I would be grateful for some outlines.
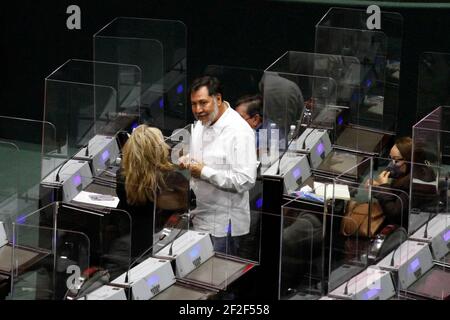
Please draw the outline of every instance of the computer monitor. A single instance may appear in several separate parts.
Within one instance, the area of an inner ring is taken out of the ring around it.
[[[277,175],[278,166],[279,160],[272,164],[263,174],[263,176],[279,176],[283,177],[284,183],[284,192],[287,194],[291,193],[295,191],[311,176],[311,172],[307,157],[308,156],[300,154],[293,155],[286,153],[281,160],[279,174]]]
[[[328,134],[326,129],[319,129],[307,128],[303,133],[291,146],[291,149],[296,151],[303,152],[309,155],[311,167],[313,169],[317,169],[323,161],[327,155],[331,152],[332,148],[331,142]]]
[[[69,202],[80,192],[88,186],[92,181],[92,173],[88,162],[80,160],[71,159],[55,169],[41,182],[41,188],[45,187],[49,189],[53,189],[62,187],[62,201]],[[41,197],[43,193],[41,189]],[[59,179],[56,178],[58,174]],[[56,197],[52,198],[56,200]]]
[[[79,160],[89,161],[92,168],[92,172],[93,176],[98,176],[107,168],[116,161],[119,156],[119,148],[115,137],[100,135],[95,135],[89,142],[87,146],[88,150],[86,155],[86,147],[81,149],[73,158]]]

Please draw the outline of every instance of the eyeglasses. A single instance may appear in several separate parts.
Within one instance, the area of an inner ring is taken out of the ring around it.
[[[403,160],[404,160],[404,158],[398,157],[393,157],[389,156],[389,159],[393,161],[395,164]]]

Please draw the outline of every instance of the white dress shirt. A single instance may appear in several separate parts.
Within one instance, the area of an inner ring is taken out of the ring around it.
[[[234,110],[230,106],[228,102],[224,101],[227,109],[212,126],[203,126],[201,121],[197,121],[192,131],[192,138],[190,146],[190,155],[193,160],[203,163],[200,179],[191,178],[191,186],[195,193],[197,201],[197,208],[191,213],[195,214],[193,221],[195,229],[207,232],[217,237],[223,237],[227,235],[230,220],[231,222],[231,236],[245,235],[249,232],[250,220],[249,190],[255,185],[257,164],[254,132],[245,120]]]

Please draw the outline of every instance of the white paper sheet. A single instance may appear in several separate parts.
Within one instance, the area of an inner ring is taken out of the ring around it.
[[[325,184],[317,182],[314,182],[314,186],[315,194],[320,195],[318,196],[324,197],[325,193],[325,186],[326,188],[326,198],[328,199],[332,199],[333,197],[333,184]],[[335,199],[350,200],[350,195],[349,190],[347,185],[336,184],[335,186],[334,184],[335,189],[334,190],[334,195]]]
[[[117,197],[95,193],[83,191],[81,191],[73,200],[73,201],[101,206],[116,208],[119,202],[119,198]]]

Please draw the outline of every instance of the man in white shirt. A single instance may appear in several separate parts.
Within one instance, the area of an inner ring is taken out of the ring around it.
[[[191,101],[192,111],[197,121],[192,129],[189,161],[182,162],[181,166],[188,168],[192,174],[191,185],[197,199],[197,207],[192,213],[194,214],[193,223],[195,229],[209,232],[212,236],[215,250],[235,255],[239,252],[239,237],[249,233],[250,221],[249,190],[255,185],[257,164],[254,132],[245,120],[223,100],[223,93],[219,80],[214,77],[205,76],[194,80],[191,89]]]

